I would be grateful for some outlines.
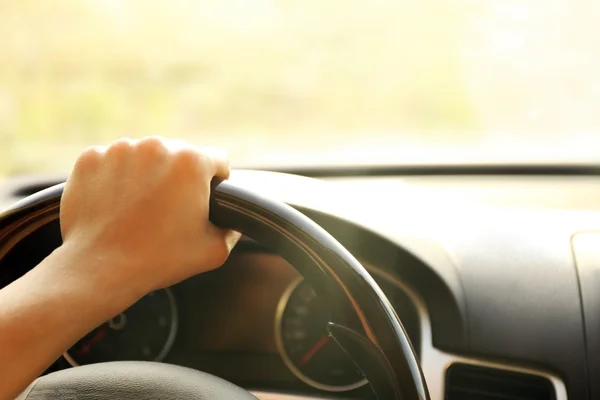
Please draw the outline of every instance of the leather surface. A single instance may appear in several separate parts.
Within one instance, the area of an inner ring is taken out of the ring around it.
[[[19,396],[18,400],[129,400],[168,400],[172,399],[185,400],[256,400],[256,397],[245,390],[229,382],[209,374],[183,367],[159,363],[130,361],[132,362],[116,362],[93,364],[60,371],[39,378]]]

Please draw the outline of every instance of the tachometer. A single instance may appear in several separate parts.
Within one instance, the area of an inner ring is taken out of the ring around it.
[[[138,360],[151,361],[160,361],[166,356],[172,345],[176,334],[177,326],[177,310],[174,298],[169,289],[163,289],[148,294],[128,309],[95,329],[81,339],[64,354],[65,359],[73,366],[112,361]]]
[[[276,339],[278,347],[284,361],[291,371],[300,379],[311,386],[325,391],[346,391],[355,389],[365,385],[367,381],[346,353],[327,335],[326,326],[329,321],[327,310],[308,283],[301,279],[293,283],[283,295],[277,311],[276,324]]]

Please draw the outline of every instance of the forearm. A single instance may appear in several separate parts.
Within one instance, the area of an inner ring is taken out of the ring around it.
[[[60,208],[60,229],[65,243],[26,275],[0,291],[0,400],[13,398],[65,351],[89,331],[127,308],[148,292],[170,286],[193,275],[216,268],[224,263],[240,234],[215,227],[208,219],[210,184],[213,179],[222,180],[228,178],[230,170],[228,160],[220,153],[177,142],[169,142],[156,138],[147,138],[139,141],[119,140],[107,147],[90,147],[78,158],[62,192]]]
[[[69,347],[80,338],[95,327],[117,314],[137,300],[134,296],[118,290],[109,277],[102,276],[103,264],[107,262],[115,262],[101,255],[86,254],[81,248],[66,245],[60,247],[26,275],[4,288],[0,292],[0,399],[12,399],[32,381],[36,378]],[[80,263],[95,264],[93,270],[98,271],[98,276],[85,279],[74,274]]]

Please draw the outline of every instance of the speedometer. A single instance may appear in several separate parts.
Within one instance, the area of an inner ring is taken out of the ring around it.
[[[283,295],[277,310],[276,324],[275,328],[277,345],[284,362],[297,377],[309,385],[322,390],[331,391],[349,391],[365,385],[367,381],[350,358],[327,334],[326,326],[330,319],[326,306],[322,303],[308,283],[301,279],[291,284]]]
[[[174,296],[168,288],[152,292],[141,299],[128,309],[90,332],[64,353],[64,358],[73,366],[112,361],[138,360],[143,361],[160,361],[167,355],[174,341],[177,328],[177,311]]]

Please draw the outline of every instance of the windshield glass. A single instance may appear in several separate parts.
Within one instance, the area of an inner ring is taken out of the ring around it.
[[[447,0],[173,0],[162,2],[142,0],[19,0],[0,3],[0,176],[32,172],[59,172],[68,170],[79,151],[91,144],[104,144],[123,135],[134,138],[150,135],[183,138],[202,145],[217,145],[229,149],[234,165],[272,165],[494,161],[593,160],[600,150],[600,60],[599,3],[558,0],[451,1]]]

